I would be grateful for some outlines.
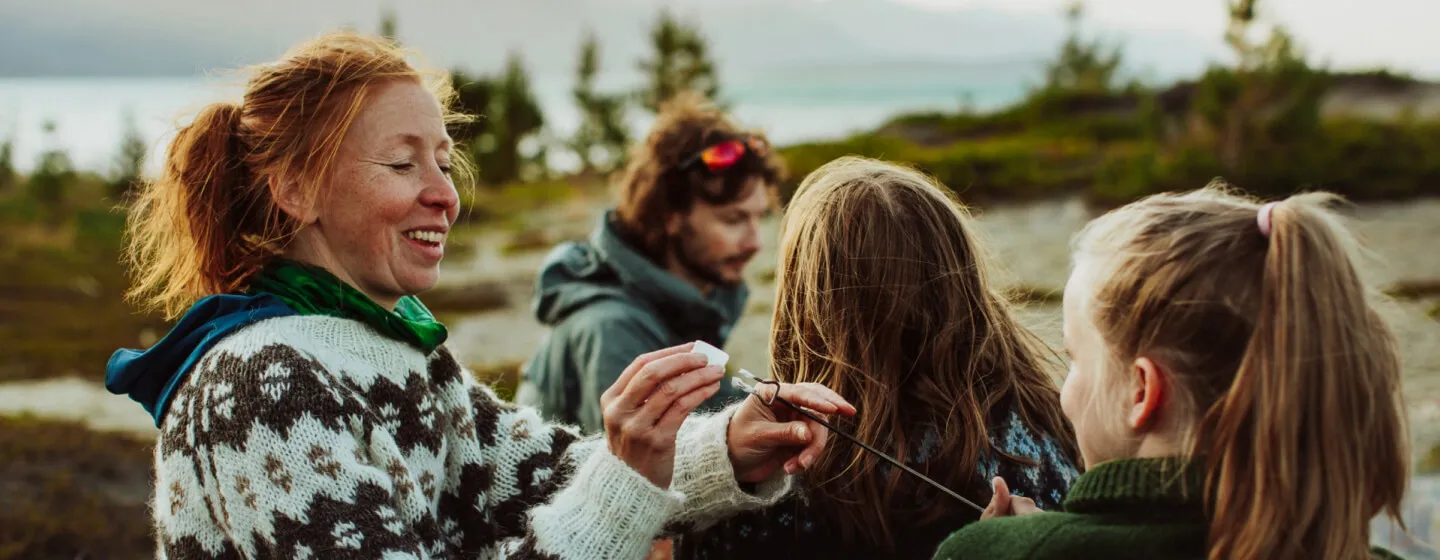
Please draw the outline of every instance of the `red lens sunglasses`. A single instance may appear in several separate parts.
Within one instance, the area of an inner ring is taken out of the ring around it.
[[[769,146],[763,139],[753,136],[747,136],[741,139],[730,139],[709,146],[685,161],[682,165],[682,169],[688,169],[700,163],[712,174],[721,174],[741,160],[748,152],[760,157],[765,157],[769,151]]]

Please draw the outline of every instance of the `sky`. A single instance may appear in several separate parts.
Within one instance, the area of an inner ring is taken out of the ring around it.
[[[1062,33],[1058,17],[1066,0],[205,0],[0,0],[0,77],[39,74],[177,74],[229,63],[273,59],[289,45],[321,30],[347,25],[370,30],[385,6],[400,13],[402,38],[447,65],[498,68],[508,50],[519,49],[540,68],[568,72],[581,28],[598,27],[610,53],[629,62],[643,49],[644,27],[658,6],[667,5],[698,19],[707,31],[721,38],[720,62],[749,66],[771,62],[783,65],[830,55],[836,61],[895,58],[984,59],[1035,58],[1051,51]],[[1440,0],[1262,0],[1262,17],[1284,22],[1315,60],[1343,69],[1385,66],[1440,79],[1440,37],[1432,29],[1440,19]],[[1088,0],[1087,9],[1093,29],[1123,41],[1141,65],[1187,72],[1201,68],[1206,59],[1224,51],[1225,0]]]
[[[1261,2],[1261,18],[1282,22],[1317,59],[1342,67],[1393,66],[1432,77],[1440,77],[1440,34],[1435,31],[1440,22],[1440,0],[1266,0]],[[1087,0],[1087,14],[1098,24],[1123,29],[1175,30],[1201,37],[1223,37],[1227,17],[1218,0]],[[1056,13],[1068,0],[890,0],[940,11],[984,7],[1031,13]]]

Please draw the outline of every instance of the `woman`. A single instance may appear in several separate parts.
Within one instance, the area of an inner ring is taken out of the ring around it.
[[[841,419],[838,427],[911,463],[914,468],[978,503],[991,496],[985,481],[997,473],[1017,482],[1019,492],[1047,505],[1058,504],[1075,475],[1073,437],[1061,413],[1057,386],[1050,380],[1044,345],[1019,324],[988,281],[987,257],[973,235],[974,223],[942,186],[917,171],[873,160],[846,157],[821,167],[804,180],[784,214],[771,345],[773,378],[790,382],[815,382],[833,388],[862,411],[854,420]],[[804,477],[802,494],[771,508],[745,514],[680,542],[682,558],[795,558],[799,557],[928,558],[945,535],[978,517],[977,512],[861,448],[837,439]]]
[[[1336,198],[1318,192],[1263,205],[1215,187],[1185,194],[1162,194],[1125,206],[1092,222],[1078,236],[1073,271],[1064,294],[1064,337],[1073,361],[1061,395],[1066,413],[1074,422],[1087,471],[1074,485],[1062,512],[1005,517],[1006,513],[1034,513],[1033,505],[997,496],[991,508],[999,517],[968,526],[945,541],[936,558],[1037,559],[1085,558],[1342,559],[1394,556],[1369,546],[1370,520],[1382,512],[1397,519],[1408,476],[1409,455],[1401,402],[1399,357],[1393,335],[1376,311],[1351,256],[1353,241],[1338,217],[1326,208]]]
[[[317,39],[254,71],[242,103],[213,103],[177,134],[159,180],[146,186],[131,214],[129,255],[138,277],[132,297],[172,314],[197,301],[165,339],[145,353],[121,350],[111,360],[107,385],[142,402],[157,420],[155,519],[159,549],[166,557],[405,558],[514,556],[640,558],[665,525],[698,527],[734,512],[773,503],[789,488],[787,476],[811,464],[825,441],[823,427],[788,421],[752,399],[715,416],[685,419],[691,408],[716,391],[722,372],[684,346],[638,357],[602,397],[607,438],[581,442],[570,428],[545,424],[533,410],[508,405],[470,378],[443,345],[447,333],[414,296],[435,284],[446,235],[459,210],[451,168],[462,168],[447,134],[449,87],[443,79],[431,85],[386,42],[341,33]],[[814,385],[782,388],[820,412],[853,413],[835,394]]]

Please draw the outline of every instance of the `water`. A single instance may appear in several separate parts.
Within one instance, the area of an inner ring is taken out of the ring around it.
[[[15,138],[14,162],[22,172],[32,168],[40,153],[50,149],[66,149],[78,168],[99,171],[112,170],[128,114],[150,148],[147,169],[154,172],[178,122],[184,122],[207,102],[239,99],[242,89],[236,76],[149,78],[0,78],[0,138]],[[743,77],[725,85],[722,95],[731,105],[733,115],[746,126],[764,128],[776,144],[836,137],[872,128],[899,113],[923,110],[952,110],[966,102],[979,109],[1000,106],[1022,96],[1026,84],[1014,77],[975,72],[941,72],[918,68],[876,76],[829,71],[811,75],[790,77],[770,75]],[[547,134],[561,139],[573,131],[580,117],[570,96],[571,80],[563,76],[537,76],[531,85],[546,114]],[[641,110],[632,110],[629,121],[635,130],[643,130],[652,120]],[[573,159],[561,154],[551,162],[562,169],[573,164]],[[53,136],[42,132],[46,121],[56,124]],[[625,83],[614,79],[602,83]]]

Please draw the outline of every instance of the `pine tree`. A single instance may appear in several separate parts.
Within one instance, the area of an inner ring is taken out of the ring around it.
[[[483,185],[499,185],[522,178],[525,174],[543,174],[546,148],[542,132],[544,124],[543,112],[531,88],[528,73],[518,53],[512,53],[502,74],[495,76],[472,76],[457,70],[451,76],[457,92],[457,105],[459,110],[478,117],[476,121],[452,127],[451,134],[457,141],[466,145],[478,168],[478,178]],[[529,155],[523,154],[526,146],[534,146]]]
[[[607,95],[596,91],[595,82],[600,66],[599,42],[592,32],[587,35],[582,43],[577,69],[576,85],[572,93],[581,115],[581,121],[569,144],[581,162],[582,172],[588,173],[603,169],[613,169],[623,165],[626,148],[629,142],[629,132],[625,125],[626,100],[624,95]],[[597,164],[597,156],[602,159]]]
[[[1066,7],[1066,16],[1069,32],[1056,59],[1046,65],[1046,89],[1053,91],[1075,91],[1089,93],[1110,93],[1122,60],[1121,50],[1118,46],[1107,49],[1098,41],[1086,41],[1080,32],[1085,8],[1082,2],[1076,1]]]
[[[668,9],[663,9],[651,30],[652,58],[640,60],[638,65],[647,78],[647,86],[639,92],[640,104],[655,113],[663,103],[682,91],[694,91],[718,102],[719,85],[714,62],[709,55],[707,42],[700,30],[676,19]]]
[[[393,9],[387,7],[382,14],[378,32],[380,36],[398,42],[398,19]]]
[[[63,208],[66,198],[66,188],[74,179],[75,173],[70,159],[67,153],[58,147],[55,123],[48,121],[42,126],[51,147],[41,154],[34,171],[30,175],[27,185],[30,196],[40,203],[47,213],[52,222],[58,222],[63,214]]]
[[[128,197],[140,179],[143,169],[144,161],[148,151],[144,138],[139,131],[134,119],[133,113],[127,111],[124,123],[124,129],[119,152],[116,157],[114,171],[108,185],[108,193],[114,200],[122,200]]]
[[[14,142],[13,135],[9,135],[0,141],[0,193],[5,193],[16,183],[17,178],[13,161],[14,159]]]

